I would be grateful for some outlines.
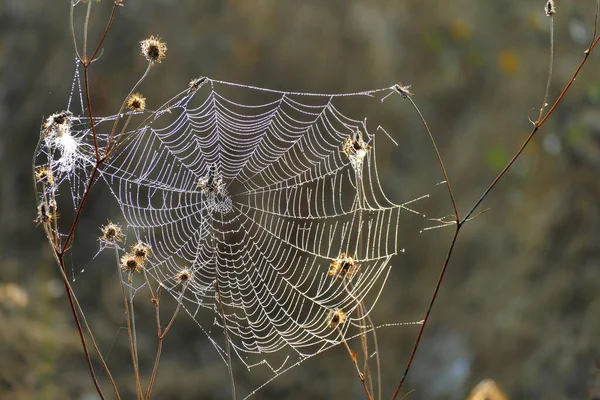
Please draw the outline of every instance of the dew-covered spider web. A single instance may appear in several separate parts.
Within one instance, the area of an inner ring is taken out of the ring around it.
[[[110,154],[95,173],[94,185],[108,188],[123,215],[118,218],[127,234],[127,244],[117,245],[122,252],[139,240],[152,249],[143,273],[173,296],[197,323],[226,363],[228,343],[231,355],[249,368],[263,365],[275,377],[304,360],[374,327],[366,319],[377,300],[390,273],[392,257],[402,251],[398,244],[398,229],[401,213],[414,212],[409,206],[415,199],[398,205],[385,196],[378,174],[375,156],[375,138],[384,131],[368,123],[365,115],[351,115],[339,109],[338,102],[367,100],[376,106],[393,88],[346,94],[314,94],[274,91],[202,78],[154,112],[120,115],[121,120],[133,118],[125,130],[110,134],[117,115],[95,119],[99,155]],[[80,204],[96,162],[93,134],[87,114],[57,113],[45,122],[35,160],[39,201],[53,211],[55,196],[68,197],[74,211]],[[129,282],[136,294],[145,289],[148,281],[136,278]],[[65,238],[67,227],[51,225],[55,235]],[[38,172],[47,167],[53,182],[45,182]],[[209,324],[199,316],[207,311],[215,316]],[[183,270],[190,274],[184,283],[181,278]],[[110,246],[100,242],[100,251]],[[366,312],[356,312],[360,304]]]

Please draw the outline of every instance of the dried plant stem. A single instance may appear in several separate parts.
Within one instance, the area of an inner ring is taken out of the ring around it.
[[[75,31],[74,22],[74,11],[75,5],[74,5],[72,0],[70,2],[70,24],[71,34],[73,42],[74,50],[76,54],[77,59],[81,61],[82,58],[79,53]]]
[[[442,173],[444,177],[445,185],[447,189],[452,205],[454,213],[455,221],[458,222],[460,218],[457,205],[446,169],[442,158],[438,148],[435,140],[423,115],[412,98],[411,94],[407,93],[405,96],[409,101],[414,109],[417,113],[427,133],[435,153]]]
[[[92,344],[108,377],[117,399],[120,399],[120,395],[113,377],[103,357],[92,332],[89,326],[82,308],[78,301],[66,275],[66,269],[64,263],[64,258],[59,260],[62,279],[68,294],[70,297],[70,303],[73,309],[75,305],[81,315],[81,319],[90,338]],[[80,330],[79,318],[77,315],[77,322]],[[89,352],[85,354],[89,356]]]
[[[89,21],[91,13],[92,1],[88,1],[84,24],[84,28],[83,33],[84,37],[83,42],[83,59],[87,61],[87,47],[88,41]]]
[[[379,347],[377,335],[377,331],[373,322],[369,314],[367,314],[366,317],[371,327],[371,328],[375,350],[376,367],[377,375],[377,385],[378,389],[377,393],[378,400],[381,400],[382,394],[381,370],[381,367],[379,351]]]
[[[231,352],[229,338],[228,329],[222,301],[221,294],[218,282],[218,276],[215,280],[215,290],[218,298],[219,308],[223,324],[225,337],[225,342],[227,359],[227,363],[228,371],[232,393],[232,399],[236,400],[236,390],[231,356]]]
[[[136,366],[137,364],[139,368],[138,348],[137,343],[137,335],[135,315],[135,310],[133,302],[133,288],[130,283],[128,290],[128,301],[129,299],[131,317],[133,336],[133,347],[135,354]],[[128,280],[132,281],[132,275],[130,272]]]
[[[358,364],[356,354],[352,351],[347,342],[345,338],[343,333],[338,324],[337,328],[338,332],[347,351],[352,361],[358,376],[363,386],[366,395],[368,400],[373,400],[373,397],[369,390],[366,383],[364,374],[362,373]]]
[[[146,274],[146,279],[151,291],[153,298],[153,302],[155,303],[156,311],[157,332],[158,340],[157,351],[153,368],[145,398],[145,400],[150,400],[154,383],[155,381],[158,368],[162,352],[163,342],[165,337],[169,331],[178,314],[181,307],[181,303],[187,284],[183,284],[181,293],[177,301],[177,305],[169,323],[163,331],[160,322],[160,314],[159,305],[160,307],[159,299],[154,294],[149,284],[149,281]]]
[[[136,382],[136,386],[137,394],[139,399],[143,399],[144,397],[139,376],[139,367],[137,363],[136,356],[136,348],[135,350],[136,343],[134,343],[134,335],[132,327],[131,313],[127,296],[125,290],[125,286],[123,278],[123,273],[120,264],[118,250],[115,246],[116,265],[120,282],[125,310],[126,317],[127,323],[127,330],[128,334],[129,344],[134,372]]]
[[[110,157],[112,153],[113,140],[119,123],[126,105],[128,99],[135,91],[145,79],[148,75],[152,66],[152,62],[148,62],[148,66],[142,76],[131,89],[127,96],[125,98],[117,114],[117,118],[116,118],[108,138],[107,143],[104,154],[104,158]],[[120,134],[115,141],[118,142]]]
[[[522,153],[525,148],[538,131],[553,113],[571,87],[588,58],[600,40],[600,37],[596,35],[596,26],[593,33],[595,33],[591,43],[584,53],[584,57],[574,72],[571,78],[565,86],[560,94],[553,104],[543,117],[536,123],[533,129],[516,153],[466,214],[465,216],[456,223],[456,229],[449,248],[432,295],[410,356],[403,374],[399,383],[392,397],[392,400],[396,399],[404,383],[413,361],[423,333],[429,319],[430,314],[436,299],[456,243],[460,231],[465,222],[469,221],[472,215],[510,168]],[[595,26],[598,17],[598,13],[600,8],[597,1],[595,20]]]
[[[539,122],[543,115],[544,110],[547,105],[549,95],[549,91],[552,79],[553,71],[554,49],[554,16],[550,14],[549,18],[550,42],[550,53],[549,68],[548,77],[546,85],[544,98],[541,105],[539,115],[537,121]]]

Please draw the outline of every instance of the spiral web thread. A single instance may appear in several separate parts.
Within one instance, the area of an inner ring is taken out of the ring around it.
[[[178,300],[212,342],[221,357],[228,362],[223,341],[225,325],[231,350],[247,367],[266,364],[276,377],[300,362],[367,330],[374,329],[366,320],[390,273],[390,259],[399,252],[397,232],[401,210],[413,212],[406,204],[395,204],[384,195],[375,166],[375,133],[369,131],[366,120],[352,119],[338,110],[335,103],[342,98],[370,97],[379,104],[379,98],[394,89],[388,88],[356,93],[325,95],[275,91],[203,78],[197,88],[186,90],[146,118],[142,124],[120,136],[118,149],[100,170],[100,175],[118,203],[129,233],[150,246],[152,253],[145,271]],[[36,164],[50,167],[56,177],[56,184],[40,192],[40,202],[68,183],[74,207],[78,206],[94,162],[91,132],[87,118],[71,116],[71,133],[76,149],[65,164],[66,149],[47,139],[41,139]],[[100,147],[108,143],[108,133],[116,116],[95,120]],[[352,256],[356,266],[344,276],[330,273],[331,262]],[[199,312],[205,308],[215,314],[212,326],[200,323]],[[192,279],[183,286],[176,278],[183,268],[190,270]],[[357,313],[357,307],[370,295],[366,314]],[[331,322],[334,314],[341,311],[346,317],[336,325]]]

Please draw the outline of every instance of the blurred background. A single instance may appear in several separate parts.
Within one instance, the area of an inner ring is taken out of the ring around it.
[[[547,79],[549,31],[542,0],[451,1],[320,0],[125,0],[105,43],[104,52],[90,72],[95,113],[102,115],[114,113],[146,65],[139,53],[139,40],[157,33],[168,43],[167,59],[153,70],[141,88],[154,108],[185,87],[191,78],[202,76],[289,91],[322,92],[351,92],[408,83],[436,138],[454,188],[461,213],[465,213],[515,152],[531,129],[527,111],[536,119]],[[600,209],[597,205],[600,198],[600,85],[598,56],[594,53],[562,104],[482,207],[491,209],[464,228],[405,388],[413,391],[407,399],[466,399],[479,382],[492,378],[505,394],[489,395],[488,399],[600,399]],[[4,0],[0,5],[0,393],[2,399],[96,399],[56,265],[42,231],[35,227],[36,203],[32,185],[31,160],[44,117],[67,106],[75,66],[68,21],[69,1]],[[419,232],[435,222],[409,217],[401,232],[405,254],[394,259],[394,269],[372,317],[378,323],[422,320],[454,229],[450,228]],[[432,217],[442,217],[452,212],[433,153],[416,113],[397,97],[383,104],[398,126],[392,133],[400,146],[379,146],[377,156],[386,192],[403,201],[428,193],[432,196],[419,209]],[[226,368],[192,319],[181,316],[166,340],[154,397],[158,399],[230,399]],[[94,269],[81,276],[76,289],[89,321],[120,385],[131,388],[132,380],[122,306],[115,274]],[[258,399],[359,399],[365,397],[347,354],[341,346],[318,356],[283,375],[253,396]],[[579,63],[592,35],[595,1],[560,1],[555,23],[555,64],[550,99],[555,99]],[[385,399],[390,397],[404,370],[418,326],[385,328],[379,332]],[[150,369],[156,346],[156,334],[150,323],[140,336],[141,363]],[[106,0],[94,5],[90,40],[95,43],[113,4]],[[93,233],[111,212],[103,203],[92,199],[84,217]],[[243,388],[257,387],[261,380],[248,382],[242,370],[235,372]],[[140,305],[139,318],[152,315],[152,304]],[[82,251],[95,254],[98,244],[92,240]]]

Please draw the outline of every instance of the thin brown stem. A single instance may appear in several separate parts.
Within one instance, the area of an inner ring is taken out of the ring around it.
[[[181,303],[185,290],[187,286],[185,284],[182,288],[181,294],[177,300],[177,305],[175,310],[172,316],[170,321],[163,331],[160,326],[160,321],[159,304],[158,299],[153,297],[156,307],[157,322],[158,332],[158,342],[157,351],[151,377],[149,383],[145,399],[150,400],[153,387],[155,381],[159,363],[162,352],[163,343],[166,336],[173,324],[178,314],[181,307]]]
[[[585,64],[588,58],[600,39],[600,36],[595,38],[590,47],[585,51],[583,60],[581,62],[565,87],[551,107],[545,115],[534,127],[524,142],[508,163],[484,192],[466,215],[462,218],[461,222],[466,221],[483,201],[500,180],[511,167],[521,154],[527,145],[555,110],[562,100],[574,82],[580,71]]]
[[[139,367],[137,363],[136,358],[135,344],[133,340],[133,336],[131,320],[131,313],[130,313],[128,301],[124,286],[125,286],[123,279],[123,272],[120,266],[120,262],[118,252],[118,250],[115,246],[116,264],[118,272],[123,299],[127,323],[127,328],[129,344],[134,372],[136,383],[136,389],[138,392],[138,397],[140,400],[144,398],[144,397],[139,376]]]
[[[455,218],[457,223],[460,219],[457,205],[450,182],[444,163],[434,138],[423,115],[420,110],[414,102],[410,93],[407,93],[403,96],[408,99],[414,109],[420,117],[421,121],[424,126],[436,155],[440,168],[444,177],[446,187],[451,200]]]
[[[163,337],[162,339],[159,334],[159,339],[157,348],[157,352],[150,380],[145,399],[150,400],[153,387],[155,380],[162,351],[163,341]]]
[[[152,66],[152,62],[149,62],[147,68],[142,76],[131,89],[127,96],[125,98],[117,114],[117,118],[116,118],[108,138],[104,154],[106,158],[112,154],[111,148],[113,145],[113,141],[116,130],[121,118],[128,99],[134,92],[139,86],[147,76]],[[121,135],[114,141],[118,143],[118,140]]]
[[[74,25],[74,9],[75,7],[72,1],[72,0],[70,2],[70,27],[74,50],[76,54],[77,59],[82,63],[83,63],[82,57],[80,56],[77,44],[77,42]]]
[[[93,169],[85,191],[83,195],[79,205],[77,209],[75,217],[68,234],[63,245],[61,249],[57,251],[60,256],[64,255],[68,248],[70,243],[73,238],[76,226],[77,226],[83,208],[89,195],[90,190],[94,181],[99,168],[100,162],[99,161]]]
[[[218,282],[218,276],[215,281],[215,288],[219,304],[219,308],[223,324],[225,337],[225,341],[227,360],[227,364],[229,376],[232,392],[232,399],[236,400],[236,391],[231,355],[229,336],[226,318],[224,312],[224,307],[222,301],[221,294]]]
[[[93,367],[89,351],[86,342],[79,318],[73,301],[73,297],[67,280],[63,276],[63,281],[67,295],[69,303],[81,342],[83,351],[85,356],[89,371],[98,394],[102,400],[106,398],[105,397],[100,386],[96,375]],[[62,258],[60,258],[60,267],[64,274],[65,270],[64,262]],[[112,376],[110,379],[112,380]],[[114,380],[112,383],[114,384]]]
[[[391,399],[395,400],[399,393],[405,381],[419,346],[423,333],[428,321],[434,304],[438,294],[452,254],[462,224],[457,224],[455,232],[445,260],[441,270],[435,287],[425,314],[425,316],[420,327],[418,334],[409,359],[404,371],[403,375]]]
[[[84,82],[86,94],[86,99],[88,112],[88,116],[90,120],[90,123],[93,136],[94,146],[96,161],[98,163],[101,161],[99,151],[97,137],[96,129],[92,109],[91,102],[91,98],[89,95],[90,88],[89,81],[89,77],[88,66],[84,66]]]
[[[341,337],[345,347],[352,361],[355,368],[357,374],[363,386],[366,395],[369,400],[373,400],[373,397],[370,392],[367,386],[364,375],[361,371],[357,361],[357,355],[352,351],[343,335],[341,329],[337,326],[338,331]]]
[[[96,58],[99,52],[112,25],[118,6],[118,3],[119,2],[115,1],[108,21],[101,38],[97,45],[95,50],[90,58],[90,63],[94,61]]]
[[[553,15],[549,15],[550,35],[550,53],[549,68],[548,77],[546,85],[544,98],[541,105],[539,115],[537,121],[539,122],[543,115],[544,110],[547,104],[549,93],[553,72],[554,48],[554,19]]]
[[[594,30],[595,35],[588,49],[584,52],[584,56],[571,78],[551,107],[546,113],[535,125],[533,129],[516,153],[480,197],[465,216],[456,223],[456,229],[445,260],[439,275],[437,282],[424,318],[403,375],[393,395],[392,400],[396,399],[405,381],[413,361],[432,309],[436,299],[447,268],[461,228],[465,222],[469,221],[472,214],[511,167],[540,128],[550,117],[561,102],[573,83],[592,52],[600,40],[600,37],[596,36],[596,27]],[[597,2],[595,21],[597,20],[600,7]]]
[[[83,33],[84,37],[83,42],[83,57],[86,63],[89,64],[87,60],[87,47],[88,41],[89,21],[91,13],[92,1],[88,1],[85,19],[84,24],[84,28]]]
[[[70,301],[71,307],[75,307],[81,316],[81,319],[92,344],[109,379],[115,393],[117,399],[120,400],[120,395],[113,377],[99,348],[83,311],[71,286],[68,281],[66,274],[66,269],[64,263],[64,258],[55,254],[55,255],[60,266],[60,270],[64,285],[70,295]],[[78,314],[75,314],[78,320],[79,320]]]

